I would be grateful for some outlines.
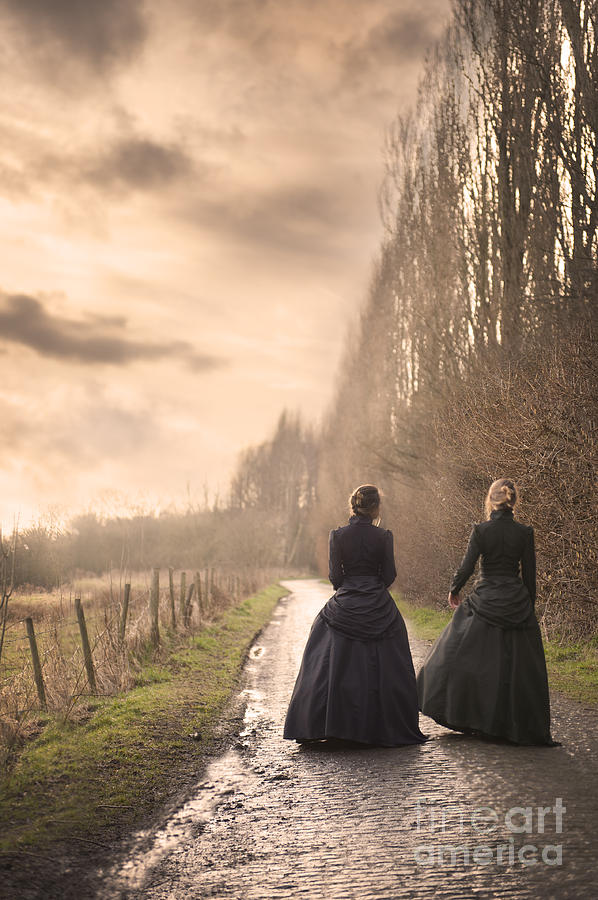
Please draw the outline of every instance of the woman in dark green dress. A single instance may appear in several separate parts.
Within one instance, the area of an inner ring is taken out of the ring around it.
[[[487,520],[473,527],[466,553],[451,583],[448,602],[455,611],[452,620],[437,640],[417,677],[420,711],[445,727],[464,732],[474,732],[526,745],[551,745],[549,693],[543,644],[534,609],[536,594],[536,567],[533,529],[516,521],[513,513],[518,497],[516,485],[509,479],[502,478],[491,484],[486,501]],[[473,573],[477,559],[481,557],[480,570],[472,591],[462,603],[460,593]]]

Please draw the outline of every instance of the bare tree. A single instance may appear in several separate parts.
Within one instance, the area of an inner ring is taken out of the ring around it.
[[[0,661],[2,656],[4,641],[8,618],[8,608],[9,600],[13,592],[15,583],[15,565],[18,529],[19,525],[15,524],[10,541],[5,541],[2,534],[2,529],[0,525]]]

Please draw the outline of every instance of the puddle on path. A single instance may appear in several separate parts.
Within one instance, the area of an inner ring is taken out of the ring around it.
[[[141,890],[147,877],[165,856],[179,852],[191,840],[199,835],[214,816],[217,810],[234,795],[242,797],[252,776],[240,752],[248,746],[248,741],[256,732],[256,726],[265,713],[263,693],[255,689],[246,688],[238,694],[246,702],[242,726],[236,746],[216,758],[209,764],[204,777],[197,787],[193,797],[167,819],[164,825],[155,832],[148,829],[138,831],[132,838],[133,847],[125,863],[120,863],[104,875],[105,887],[97,896],[105,898],[127,895],[132,892]],[[254,644],[249,653],[250,659],[260,659],[266,648]]]

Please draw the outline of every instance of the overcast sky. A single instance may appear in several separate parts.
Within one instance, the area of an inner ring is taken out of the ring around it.
[[[285,405],[316,421],[329,402],[346,326],[365,296],[372,262],[382,234],[377,208],[385,126],[412,104],[425,53],[442,31],[450,0],[168,0],[0,0],[0,219],[2,258],[0,281],[0,419],[3,436],[0,469],[0,519],[7,528],[17,512],[23,524],[52,507],[62,514],[92,505],[105,510],[126,502],[165,505],[201,495],[204,486],[224,492],[241,447],[266,439]]]

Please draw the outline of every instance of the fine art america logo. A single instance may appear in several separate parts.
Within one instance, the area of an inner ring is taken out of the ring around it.
[[[553,806],[515,806],[502,813],[489,806],[467,808],[460,805],[439,806],[424,800],[417,800],[417,833],[426,832],[430,837],[428,842],[419,844],[414,851],[415,862],[420,866],[426,867],[447,865],[456,866],[477,866],[490,865],[509,866],[562,865],[563,843],[546,843],[545,832],[563,834],[563,819],[566,809],[561,798],[556,798]],[[446,841],[447,835],[452,842]]]

